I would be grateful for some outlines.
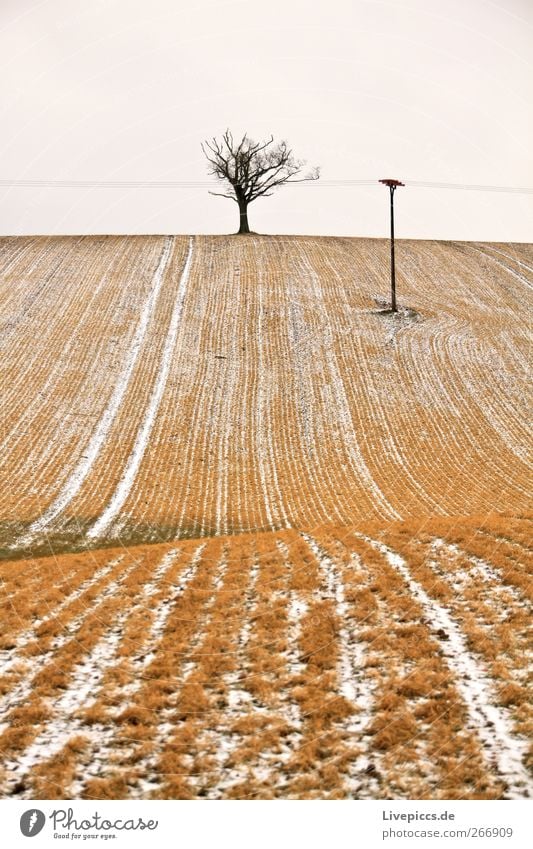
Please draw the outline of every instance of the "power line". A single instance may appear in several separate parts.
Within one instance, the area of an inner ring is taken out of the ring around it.
[[[520,187],[496,186],[472,184],[419,181],[404,179],[404,185],[409,187],[420,188],[448,189],[477,191],[500,192],[527,194],[533,194],[533,187]],[[298,185],[315,185],[318,187],[343,187],[377,185],[379,180],[319,180],[312,183],[301,183]]]
[[[498,186],[487,186],[472,184],[453,184],[406,180],[404,185],[420,188],[455,189],[462,190],[477,191],[500,192],[523,194],[533,194],[533,187],[520,187]]]
[[[89,189],[97,188],[108,189],[212,189],[220,186],[220,182],[208,181],[154,181],[148,180],[142,181],[128,180],[124,181],[110,180],[48,180],[30,179],[26,180],[0,179],[0,187],[7,188],[66,188]],[[406,187],[509,193],[518,194],[533,194],[533,187],[502,186],[422,181],[404,179]],[[366,186],[378,186],[378,179],[366,179],[352,180],[348,179],[326,180],[318,180],[297,182],[290,184],[302,187],[343,188]]]
[[[212,188],[218,185],[212,181],[122,181],[96,180],[8,180],[0,179],[0,186],[5,187],[24,188],[28,187],[45,188],[151,188],[157,189],[164,188]]]

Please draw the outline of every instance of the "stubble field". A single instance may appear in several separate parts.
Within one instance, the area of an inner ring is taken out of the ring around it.
[[[513,798],[531,795],[531,699],[527,677],[531,664],[531,573],[527,398],[528,356],[527,307],[533,279],[532,246],[404,241],[398,245],[400,314],[387,314],[388,243],[378,240],[291,237],[200,237],[7,238],[0,241],[0,327],[2,411],[0,426],[0,566],[3,631],[0,646],[0,793],[17,798]]]

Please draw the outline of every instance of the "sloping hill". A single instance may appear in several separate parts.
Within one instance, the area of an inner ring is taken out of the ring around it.
[[[422,515],[444,516],[521,509],[527,504],[526,409],[528,338],[524,311],[533,276],[533,252],[529,246],[402,242],[398,250],[400,302],[408,308],[396,317],[380,313],[378,299],[388,294],[388,243],[377,240],[254,237],[88,238],[77,239],[3,239],[1,304],[3,385],[1,518],[5,541],[20,550],[50,539],[55,545],[114,539],[145,541],[305,526],[319,522],[389,521]]]
[[[252,237],[157,237],[13,238],[0,240],[0,334],[3,401],[0,440],[1,599],[6,626],[0,649],[0,793],[20,798],[499,798],[515,798],[533,794],[527,768],[532,699],[526,688],[531,591],[526,410],[528,339],[525,317],[533,278],[533,248],[526,245],[402,242],[398,246],[399,315],[383,310],[388,284],[388,243],[378,240]]]

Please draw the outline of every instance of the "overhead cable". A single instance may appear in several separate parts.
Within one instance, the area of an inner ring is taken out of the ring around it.
[[[110,180],[51,180],[29,179],[24,180],[8,179],[0,179],[0,187],[7,188],[48,188],[107,189],[212,189],[220,186],[220,182],[198,180],[194,181]],[[435,182],[404,179],[405,187],[509,193],[518,194],[533,194],[533,187],[484,185],[474,184]],[[339,188],[346,188],[362,186],[378,186],[380,180],[376,179],[345,179],[288,181],[285,185],[294,185],[302,187]]]

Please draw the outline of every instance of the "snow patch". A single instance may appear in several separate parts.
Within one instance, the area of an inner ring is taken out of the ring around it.
[[[123,636],[124,623],[132,613],[132,608],[127,607],[117,618],[114,625],[96,645],[85,660],[75,666],[68,688],[61,697],[52,702],[53,717],[25,752],[15,760],[7,764],[8,771],[16,773],[7,784],[11,784],[18,778],[30,772],[35,765],[54,756],[66,745],[72,736],[80,734],[87,738],[96,736],[95,729],[91,732],[78,715],[79,711],[93,705],[98,699],[98,691],[105,673],[114,661]],[[152,581],[145,585],[133,610],[144,606],[174,562],[178,550],[174,549],[165,554],[154,573]]]
[[[54,618],[75,601],[89,588],[103,578],[117,565],[123,560],[125,555],[120,556],[104,565],[99,569],[89,578],[78,587],[78,589],[69,595],[50,613],[40,618],[33,621],[31,626],[18,636],[16,646],[12,649],[0,651],[0,674],[4,674],[8,672],[15,663],[19,661],[18,654],[28,643],[33,638],[37,629],[42,625]]]
[[[419,583],[414,580],[403,557],[389,549],[386,545],[361,534],[356,534],[384,555],[390,565],[403,577],[413,596],[423,608],[428,620],[428,626],[433,631],[449,667],[456,677],[454,683],[467,706],[469,714],[469,725],[481,739],[485,753],[508,786],[508,798],[522,798],[533,794],[533,783],[523,763],[528,747],[527,740],[513,733],[511,722],[505,709],[498,706],[491,682],[477,658],[468,650],[465,638],[447,610],[428,595]]]
[[[335,602],[335,612],[340,626],[339,633],[339,659],[337,672],[340,683],[340,693],[356,708],[356,713],[340,723],[362,752],[350,765],[347,777],[359,799],[362,790],[361,783],[363,779],[367,798],[370,789],[374,798],[379,789],[376,779],[365,772],[372,761],[380,760],[376,752],[371,753],[371,737],[367,732],[372,720],[372,711],[376,684],[368,674],[366,663],[368,656],[368,646],[366,642],[357,639],[355,633],[349,631],[347,624],[348,620],[349,606],[345,599],[344,587],[336,565],[311,536],[302,534],[319,563],[327,590],[327,596]],[[348,569],[360,566],[360,560],[357,554],[353,554],[351,562],[347,565]]]
[[[174,243],[173,237],[168,237],[152,282],[152,288],[143,309],[124,368],[117,382],[107,407],[97,425],[86,449],[58,495],[41,517],[31,524],[24,535],[15,542],[14,547],[26,546],[39,533],[43,531],[65,508],[80,490],[108,436],[126,392],[140,352],[150,318],[153,314]]]
[[[99,518],[86,534],[90,540],[104,535],[120,511],[130,492],[145,453],[167,380],[179,326],[192,259],[193,245],[192,237],[189,242],[189,249],[181,277],[168,331],[164,346],[159,372],[142,424],[138,432],[134,446],[126,464],[125,469],[109,503]],[[161,277],[166,267],[167,263],[161,262],[162,269]]]

